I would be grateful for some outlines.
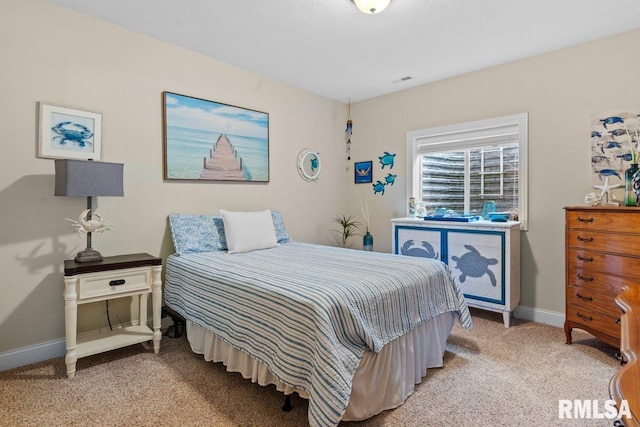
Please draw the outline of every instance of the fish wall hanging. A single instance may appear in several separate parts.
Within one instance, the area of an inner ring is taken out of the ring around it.
[[[349,99],[348,114],[348,118],[346,126],[345,135],[346,142],[347,160],[351,160],[350,152],[351,148],[351,139],[353,126],[352,121],[350,115],[350,101]]]

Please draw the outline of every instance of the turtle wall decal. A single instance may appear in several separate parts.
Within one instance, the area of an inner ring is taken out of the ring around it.
[[[457,263],[455,268],[460,270],[461,274],[459,278],[460,282],[464,282],[467,276],[479,278],[486,274],[489,276],[492,286],[496,287],[497,283],[495,275],[489,268],[489,266],[498,264],[498,260],[494,258],[487,258],[481,255],[475,247],[471,245],[463,245],[469,251],[460,257],[452,256],[451,259]]]

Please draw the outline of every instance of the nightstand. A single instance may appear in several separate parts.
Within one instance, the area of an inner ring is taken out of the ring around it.
[[[101,261],[78,263],[73,260],[65,260],[64,281],[65,285],[64,298],[65,302],[66,352],[65,362],[67,366],[67,375],[70,379],[75,375],[77,359],[118,348],[152,340],[155,354],[159,352],[162,334],[160,330],[162,298],[161,281],[162,259],[146,254],[132,254],[110,257],[106,257]],[[77,336],[77,305],[132,296],[139,296],[139,318],[133,321],[131,326],[120,327],[107,331]],[[152,294],[152,330],[147,325],[147,297]]]

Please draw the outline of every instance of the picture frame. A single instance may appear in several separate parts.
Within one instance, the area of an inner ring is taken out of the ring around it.
[[[269,183],[269,113],[165,91],[163,97],[164,180],[170,181],[245,182],[262,183]]]
[[[360,162],[354,162],[354,183],[357,184],[368,183],[372,183],[372,178],[373,172],[372,165],[372,161],[364,161]]]
[[[39,133],[37,157],[42,158],[61,159],[102,160],[102,114],[100,113],[39,102],[38,110],[39,114]]]

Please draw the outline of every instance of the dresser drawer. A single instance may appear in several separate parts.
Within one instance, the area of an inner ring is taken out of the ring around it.
[[[635,278],[640,278],[640,259],[635,257],[623,256],[594,252],[578,249],[569,248],[567,251],[567,266],[598,271],[600,272]]]
[[[138,293],[146,290],[151,291],[151,269],[147,267],[119,270],[84,274],[79,278],[77,292],[79,301],[89,299],[103,299],[118,294],[126,294],[132,292]]]
[[[620,316],[612,316],[601,313],[597,311],[590,311],[580,306],[569,304],[568,303],[566,316],[567,320],[576,323],[578,323],[607,335],[620,339]],[[617,311],[620,312],[619,308]]]
[[[618,232],[636,233],[640,232],[640,211],[636,210],[630,210],[622,214],[620,213],[584,210],[571,210],[566,213],[567,228],[571,229],[578,228],[576,229],[609,231],[614,230]]]
[[[605,313],[613,314],[620,310],[615,301],[615,295],[609,295],[596,292],[592,289],[576,286],[569,286],[567,289],[567,303],[573,305],[582,307],[589,311],[596,310]]]
[[[569,229],[566,234],[567,240],[567,245],[570,247],[596,251],[601,251],[625,255],[636,256],[640,256],[640,235],[632,234],[614,234],[610,232],[603,232],[597,231]]]
[[[621,293],[625,287],[636,287],[640,280],[628,278],[576,267],[577,266],[568,266],[567,286],[579,286],[596,292],[614,297]]]

